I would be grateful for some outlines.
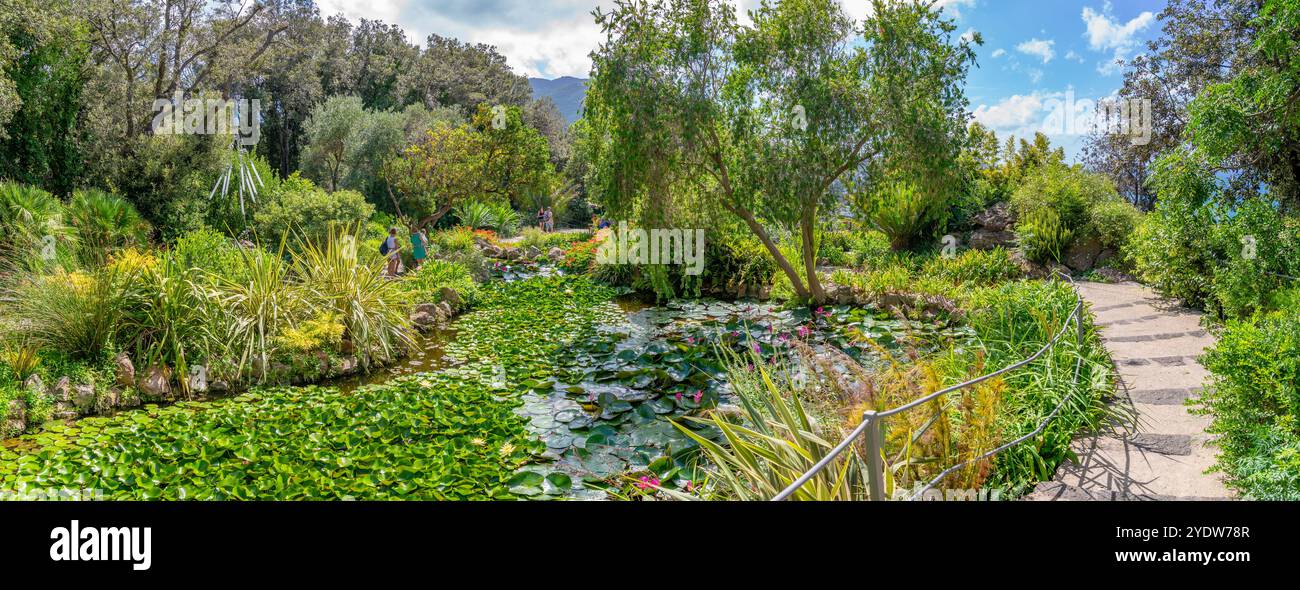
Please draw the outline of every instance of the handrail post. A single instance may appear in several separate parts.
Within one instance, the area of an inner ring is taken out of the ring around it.
[[[1076,337],[1077,351],[1082,351],[1086,335],[1085,325],[1082,323],[1084,312],[1080,302],[1080,306],[1076,308],[1075,317],[1076,327],[1077,325]]]
[[[869,496],[871,501],[885,501],[884,484],[884,469],[882,457],[883,444],[881,423],[884,419],[879,417],[875,411],[870,410],[863,413],[863,419],[868,425],[864,433],[866,438]]]

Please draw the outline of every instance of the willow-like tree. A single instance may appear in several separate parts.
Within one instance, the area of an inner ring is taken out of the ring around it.
[[[594,13],[607,38],[593,55],[593,72],[585,105],[592,164],[590,189],[614,216],[668,208],[662,203],[684,193],[739,218],[763,243],[802,300],[816,302],[826,299],[815,270],[816,226],[823,211],[836,202],[845,174],[879,173],[880,165],[907,161],[907,152],[956,157],[965,126],[965,101],[960,87],[973,56],[969,39],[953,42],[954,26],[927,3],[872,1],[873,13],[863,24],[852,21],[835,0],[789,0],[766,2],[749,14],[752,24],[740,25],[731,4],[722,0],[619,0],[612,11]],[[773,236],[771,226],[796,232],[803,260],[787,260]]]

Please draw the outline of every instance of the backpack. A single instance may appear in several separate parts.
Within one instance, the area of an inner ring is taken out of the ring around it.
[[[379,248],[379,253],[385,256],[389,253],[390,249],[389,243],[391,238],[390,237],[386,237]]]

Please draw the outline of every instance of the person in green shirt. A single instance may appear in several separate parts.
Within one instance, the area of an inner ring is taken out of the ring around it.
[[[413,232],[410,236],[410,240],[412,244],[413,268],[419,268],[424,260],[427,256],[427,249],[428,239],[423,229]]]

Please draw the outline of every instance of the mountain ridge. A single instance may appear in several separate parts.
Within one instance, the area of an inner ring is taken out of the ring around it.
[[[585,98],[587,79],[564,76],[553,80],[541,78],[528,78],[535,98],[545,96],[549,97],[555,102],[561,113],[571,125],[581,116],[582,103]]]

